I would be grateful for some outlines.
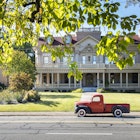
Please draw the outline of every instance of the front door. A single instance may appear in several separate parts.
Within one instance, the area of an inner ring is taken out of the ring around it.
[[[85,79],[86,77],[86,87],[93,87],[93,74],[88,73],[88,75],[87,73]]]

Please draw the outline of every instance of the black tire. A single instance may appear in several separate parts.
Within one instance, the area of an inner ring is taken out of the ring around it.
[[[121,109],[120,108],[116,108],[113,113],[114,117],[115,117],[119,118],[122,117],[122,113],[123,113]]]
[[[86,112],[85,109],[79,109],[78,113],[77,114],[78,117],[85,117],[86,116]]]

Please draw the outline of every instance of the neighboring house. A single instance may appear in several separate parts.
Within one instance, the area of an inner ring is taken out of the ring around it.
[[[57,59],[54,63],[51,58],[51,54],[46,54],[48,53],[41,52],[40,47],[41,44],[47,43],[46,39],[40,38],[39,41],[39,46],[35,48],[35,56],[37,72],[38,73],[37,78],[35,85],[35,88],[39,90],[52,91],[69,91],[78,88],[82,88],[85,90],[93,90],[97,88],[103,88],[110,89],[115,91],[128,92],[136,92],[140,91],[140,54],[135,46],[136,45],[134,45],[128,48],[136,52],[136,56],[134,58],[134,64],[132,67],[128,66],[123,70],[119,70],[116,66],[116,65],[108,61],[108,59],[104,56],[97,56],[94,47],[98,42],[101,38],[101,33],[99,28],[92,28],[94,29],[88,28],[82,28],[77,32],[77,36],[70,38],[70,35],[67,39],[68,43],[72,43],[74,48],[74,52],[72,55],[72,60],[77,62],[80,72],[81,70],[83,74],[83,78],[82,80],[77,82],[72,76],[69,80],[67,76],[69,70],[66,62],[67,58],[65,57],[62,59]],[[54,37],[54,39],[52,39],[52,45],[53,47],[57,47],[57,45],[63,45],[63,40],[59,37]],[[136,44],[140,43],[140,37],[136,36],[134,36],[134,40]]]
[[[7,84],[7,77],[2,74],[2,70],[0,68],[0,83],[1,83],[7,86],[8,82]]]

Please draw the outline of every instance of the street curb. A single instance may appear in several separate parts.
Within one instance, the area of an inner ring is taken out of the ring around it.
[[[74,116],[77,115],[73,112],[0,112],[0,116]],[[130,112],[132,113],[123,114],[123,116],[127,116],[130,117],[128,116],[133,117],[140,117],[140,112]],[[93,114],[91,115],[96,117],[99,116],[105,117],[103,116],[112,116],[112,114],[110,113],[108,114]]]
[[[0,112],[0,116],[73,116],[74,114],[74,112]]]

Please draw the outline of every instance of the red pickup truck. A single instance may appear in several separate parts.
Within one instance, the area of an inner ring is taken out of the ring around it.
[[[75,114],[76,112],[78,117],[82,117],[86,116],[86,114],[104,113],[113,113],[114,117],[122,117],[122,114],[125,113],[129,113],[130,111],[130,104],[113,104],[115,103],[111,104],[108,104],[104,103],[104,99],[102,94],[97,93],[91,94],[92,93],[88,94],[88,98],[85,98],[78,102],[76,102],[75,107]]]

